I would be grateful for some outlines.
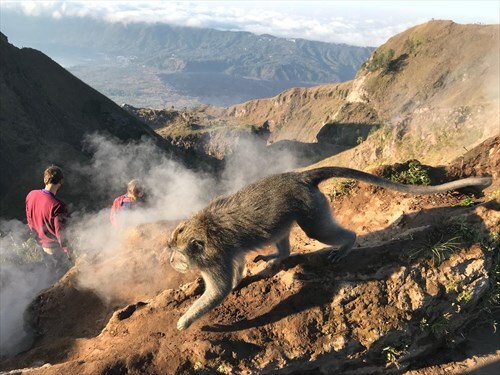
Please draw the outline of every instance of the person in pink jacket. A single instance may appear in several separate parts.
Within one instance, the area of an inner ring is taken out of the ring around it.
[[[58,274],[64,273],[68,269],[70,255],[69,255],[67,242],[64,235],[64,231],[68,216],[67,207],[65,203],[60,199],[56,195],[63,183],[64,179],[63,172],[59,167],[53,165],[46,168],[44,172],[44,181],[45,187],[42,189],[32,190],[27,196],[25,201],[26,205],[26,215],[27,223],[30,229],[36,236],[38,242],[43,250],[44,259],[49,266]]]
[[[127,185],[127,194],[121,195],[114,199],[111,209],[110,216],[110,221],[114,227],[119,228],[123,226],[123,220],[120,219],[121,213],[132,210],[144,203],[144,196],[145,190],[143,185],[141,181],[137,179],[132,179]]]

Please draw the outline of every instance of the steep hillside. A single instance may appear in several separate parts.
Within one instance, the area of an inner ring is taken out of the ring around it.
[[[321,139],[329,136],[334,144],[338,127],[355,126],[356,131],[362,126],[377,125],[382,128],[359,146],[326,162],[360,167],[418,157],[429,163],[437,163],[451,160],[485,139],[498,133],[500,126],[499,76],[500,66],[500,25],[461,25],[448,21],[432,21],[415,27],[393,37],[375,51],[358,72],[355,80],[339,84],[288,90],[273,98],[252,101],[228,108],[224,114],[229,122],[261,125],[267,122],[271,131],[270,141],[292,139],[304,142],[315,142],[321,129]]]
[[[248,126],[244,125],[238,126],[233,126],[220,121],[216,118],[205,116],[204,110],[196,111],[161,110],[149,108],[137,108],[124,104],[123,108],[154,129],[156,133],[169,142],[199,155],[209,155],[219,159],[223,159],[237,149],[242,141],[246,139],[262,148],[266,152],[266,142],[270,132],[267,127]]]
[[[461,344],[475,331],[482,332],[481,341],[497,340],[485,353],[488,363],[499,361],[498,334],[493,335],[491,327],[486,331],[478,331],[482,323],[491,323],[488,311],[498,310],[498,232],[500,228],[498,208],[498,179],[479,199],[467,193],[472,202],[468,207],[461,205],[464,191],[439,194],[423,197],[383,190],[361,183],[352,184],[340,194],[333,194],[331,184],[339,182],[332,179],[320,187],[330,198],[332,208],[341,224],[358,232],[358,246],[341,263],[331,264],[327,258],[330,248],[306,237],[297,226],[291,232],[292,255],[273,271],[263,271],[263,265],[252,261],[252,254],[247,259],[247,277],[221,304],[185,331],[175,329],[176,320],[200,295],[204,287],[194,273],[178,275],[168,264],[168,256],[163,250],[175,222],[159,222],[130,228],[121,247],[111,254],[85,257],[57,283],[41,293],[31,305],[27,316],[36,336],[33,348],[14,357],[0,359],[0,370],[37,374],[269,374],[399,374],[411,369],[413,375],[444,373],[458,374],[473,369],[477,359],[469,360],[465,367],[448,362],[462,360],[467,352]],[[497,170],[500,160],[500,145],[496,140],[481,145],[466,158],[449,166],[449,170],[474,169],[479,176]],[[453,179],[444,168],[428,168],[433,184]],[[429,373],[425,368],[429,362],[435,366]]]
[[[97,132],[107,134],[122,140],[138,140],[145,136],[170,153],[188,162],[194,162],[189,154],[166,142],[150,128],[122,109],[113,102],[72,75],[42,53],[32,49],[19,49],[9,43],[6,37],[1,33],[0,44],[0,157],[3,163],[0,172],[0,197],[1,217],[6,218],[13,217],[22,218],[24,209],[24,197],[30,189],[40,187],[43,181],[42,173],[45,167],[52,163],[59,165],[68,172],[62,195],[75,202],[85,202],[90,205],[98,205],[100,199],[109,199],[109,197],[92,197],[92,180],[76,181],[69,172],[70,168],[76,164],[88,162],[91,155],[83,149],[84,135]]]
[[[307,143],[284,140],[267,145],[271,134],[268,123],[257,125],[243,123],[236,125],[230,123],[220,116],[220,109],[217,115],[212,107],[208,116],[207,105],[197,110],[185,111],[145,108],[137,108],[124,104],[123,108],[153,128],[155,132],[174,145],[200,156],[207,155],[226,161],[232,156],[240,154],[248,154],[248,158],[259,158],[275,165],[277,161],[288,160],[291,164],[290,168],[303,167],[345,150],[356,145],[360,139],[365,139],[369,133],[371,125],[346,126],[330,128],[328,132],[324,131],[326,127],[318,135],[319,143]],[[265,166],[261,165],[264,172],[260,176],[271,173],[266,170]],[[335,132],[335,138],[331,137],[331,132]]]

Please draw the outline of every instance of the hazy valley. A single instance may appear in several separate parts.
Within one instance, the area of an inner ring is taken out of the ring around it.
[[[89,18],[76,18],[69,20],[53,20],[41,17],[31,20],[27,28],[27,17],[16,13],[5,15],[1,29],[16,46],[36,48],[46,53],[78,77],[119,104],[127,104],[157,108],[188,108],[203,104],[226,106],[258,98],[273,96],[290,87],[308,87],[319,83],[344,81],[352,78],[359,67],[366,59],[374,48],[360,47],[296,39],[277,38],[270,35],[257,35],[246,32],[235,32],[142,23],[111,24]]]

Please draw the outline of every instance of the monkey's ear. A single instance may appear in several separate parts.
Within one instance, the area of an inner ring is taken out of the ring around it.
[[[189,251],[195,252],[199,252],[203,251],[205,246],[204,241],[199,240],[195,239],[191,239],[189,243]]]

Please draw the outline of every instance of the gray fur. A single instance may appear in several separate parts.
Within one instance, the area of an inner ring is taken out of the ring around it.
[[[302,172],[291,172],[270,176],[245,187],[233,195],[217,199],[189,219],[179,224],[172,234],[169,244],[171,252],[171,264],[177,271],[184,272],[192,268],[199,268],[205,283],[205,292],[187,311],[178,321],[177,328],[181,330],[187,328],[195,321],[219,304],[241,280],[243,272],[246,253],[272,243],[276,244],[277,252],[269,255],[258,255],[253,261],[261,260],[275,262],[290,255],[289,233],[292,225],[295,221],[308,236],[331,246],[340,247],[330,256],[335,261],[346,255],[355,243],[357,234],[338,225],[331,214],[329,203],[317,186],[321,181],[334,177],[340,177],[359,180],[382,187],[412,194],[432,194],[469,186],[488,187],[491,183],[491,178],[487,177],[463,179],[437,186],[424,186],[404,185],[353,169],[336,167],[325,167]]]

